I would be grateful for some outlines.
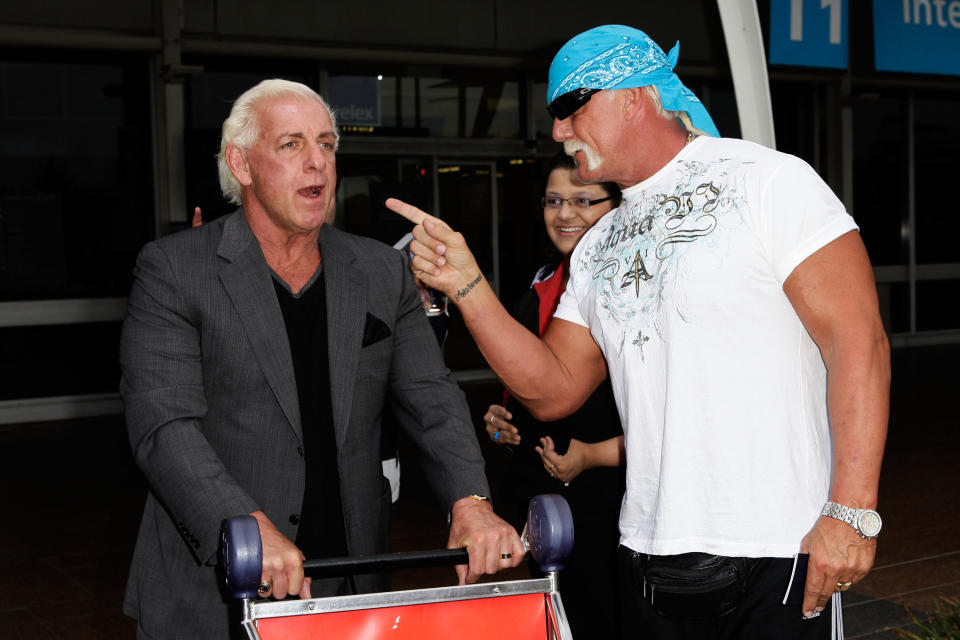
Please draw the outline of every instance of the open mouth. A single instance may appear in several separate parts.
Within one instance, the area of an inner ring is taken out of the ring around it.
[[[566,234],[580,233],[580,232],[584,231],[585,227],[581,226],[577,226],[575,227],[558,227],[559,232]]]
[[[309,198],[318,198],[322,192],[323,189],[324,188],[318,185],[314,185],[309,187],[303,188],[298,190],[298,193],[303,196]]]

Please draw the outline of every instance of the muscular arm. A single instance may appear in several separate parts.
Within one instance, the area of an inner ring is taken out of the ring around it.
[[[414,256],[412,263],[415,275],[428,285],[442,291],[458,305],[468,328],[486,360],[510,392],[539,420],[556,420],[575,411],[606,377],[606,366],[602,353],[587,328],[559,319],[554,320],[542,340],[513,319],[499,301],[478,267],[461,234],[455,232],[440,220],[395,199],[389,199],[387,206],[416,224],[411,245]]]
[[[857,508],[876,508],[879,477],[888,419],[890,371],[888,342],[879,316],[876,290],[869,261],[859,235],[854,230],[829,243],[797,266],[784,285],[784,290],[805,327],[820,349],[828,374],[827,402],[833,442],[833,470],[829,500]],[[857,581],[863,578],[873,564],[877,541],[862,540],[848,524],[823,516],[801,544],[810,554],[806,595],[802,610],[807,613],[823,606],[834,590],[837,581]]]

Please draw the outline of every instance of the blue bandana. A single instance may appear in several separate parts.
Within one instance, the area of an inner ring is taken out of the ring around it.
[[[630,27],[618,25],[606,25],[591,29],[571,39],[557,53],[550,67],[547,96],[548,104],[552,103],[557,97],[578,89],[623,89],[654,85],[658,89],[664,110],[686,112],[693,126],[715,137],[719,134],[710,116],[696,95],[683,85],[673,70],[679,54],[679,43],[675,44],[668,56],[643,32]]]

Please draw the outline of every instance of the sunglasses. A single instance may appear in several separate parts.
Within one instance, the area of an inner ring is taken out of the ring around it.
[[[592,95],[601,90],[593,88],[581,88],[566,93],[559,96],[550,103],[546,108],[551,117],[560,120],[564,120],[570,116],[591,99]]]

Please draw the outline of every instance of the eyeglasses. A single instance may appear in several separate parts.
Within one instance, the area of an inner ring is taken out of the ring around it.
[[[563,198],[549,196],[541,197],[541,208],[560,209],[564,202],[568,202],[571,206],[581,209],[586,209],[600,203],[611,200],[614,196],[609,196],[597,199],[589,199],[585,197]]]
[[[559,96],[550,103],[546,108],[551,117],[560,120],[564,120],[570,116],[591,99],[592,95],[601,90],[593,88],[581,88],[566,93]]]

